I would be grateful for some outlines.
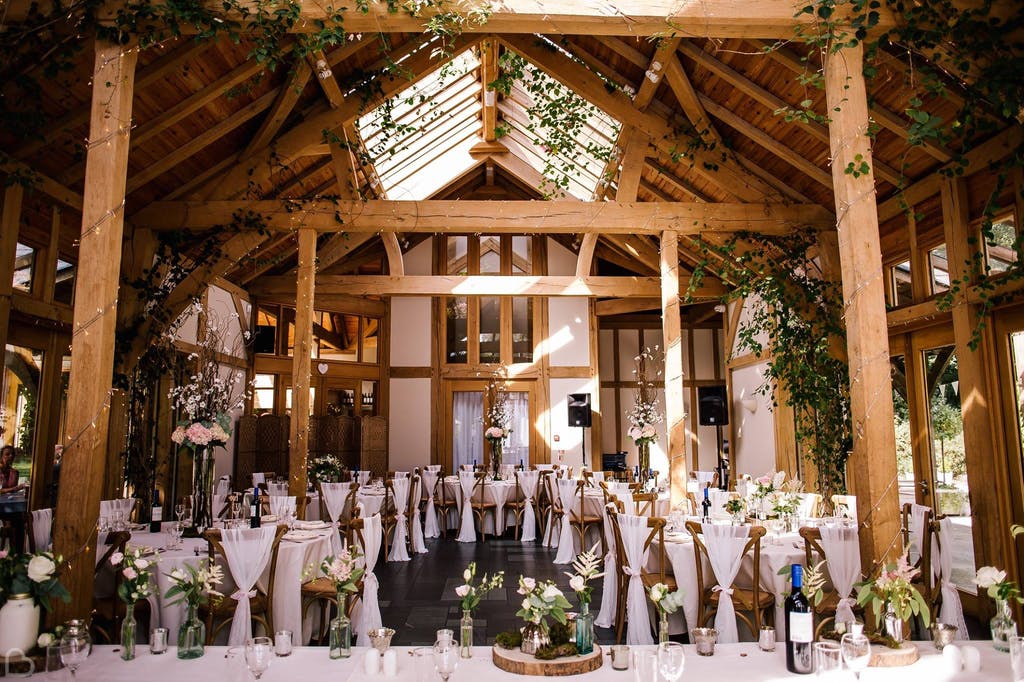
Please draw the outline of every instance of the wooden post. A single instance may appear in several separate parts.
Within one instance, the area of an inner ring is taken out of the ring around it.
[[[12,284],[23,196],[23,187],[16,183],[7,187],[4,193],[2,212],[0,216],[0,351],[5,350],[8,334],[9,317],[11,306]]]
[[[104,475],[114,356],[115,330],[124,216],[124,206],[134,81],[137,53],[134,49],[96,39],[92,99],[73,323],[71,374],[69,379],[66,438],[54,531],[54,548],[68,563],[62,578],[71,594],[71,605],[58,604],[51,617],[55,623],[72,618],[87,618],[91,610],[96,543],[95,534]]]
[[[951,307],[958,373],[965,457],[969,484],[971,513],[975,520],[973,527],[975,566],[993,565],[1002,567],[1013,564],[1014,548],[1009,529],[1012,516],[1009,499],[1007,456],[999,409],[998,375],[994,374],[997,361],[990,323],[983,331],[976,349],[970,346],[979,322],[977,309],[967,301],[968,286],[964,280],[974,283],[970,267],[981,241],[974,240],[969,222],[966,183],[962,178],[942,178],[941,183],[942,214],[951,282],[962,282]]]
[[[290,427],[290,477],[289,494],[301,497],[306,494],[307,486],[306,466],[309,447],[308,439],[309,429],[312,328],[314,305],[315,265],[317,241],[317,233],[312,229],[300,228],[298,235],[298,259],[295,328],[292,380],[292,397]]]
[[[667,439],[666,451],[669,461],[669,476],[671,491],[671,500],[673,504],[686,498],[687,468],[685,458],[685,444],[686,434],[684,404],[683,356],[679,295],[679,277],[678,234],[673,231],[664,231],[661,236],[660,255],[665,376],[665,402]]]
[[[888,339],[881,254],[865,84],[863,76],[863,46],[859,44],[827,56],[825,72],[832,168],[848,347],[853,438],[853,450],[847,466],[854,483],[852,491],[858,498],[862,562],[866,571],[873,569],[873,563],[894,558],[901,551],[898,492]]]

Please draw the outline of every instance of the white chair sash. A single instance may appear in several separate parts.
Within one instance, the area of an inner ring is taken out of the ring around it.
[[[592,473],[591,481],[593,486],[597,486],[601,482],[605,481],[605,471],[596,471]]]
[[[288,496],[288,484],[286,483],[271,482],[267,484],[268,495],[272,497],[279,496]]]
[[[427,553],[427,549],[425,545],[423,527],[421,523],[419,503],[421,499],[421,489],[422,479],[414,478],[412,488],[408,497],[415,502],[413,509],[413,514],[409,523],[411,530],[411,539],[410,544],[413,553]]]
[[[369,483],[371,476],[372,472],[368,470],[356,471],[356,477],[361,486],[365,486]]]
[[[441,468],[441,465],[437,464],[433,464],[432,465],[428,465],[424,468],[428,471],[435,472],[440,472]]]
[[[576,555],[573,537],[571,518],[576,502],[576,495],[578,483],[575,479],[560,479],[557,483],[557,488],[562,506],[563,514],[559,538],[559,550],[553,563],[558,564],[571,564]]]
[[[343,548],[339,530],[339,523],[344,511],[345,500],[350,491],[350,483],[321,483],[321,493],[327,513],[331,521],[332,531],[332,552],[337,555]]]
[[[461,464],[459,467],[459,472],[471,472],[475,471],[475,464]]]
[[[908,557],[911,562],[915,562],[920,558],[922,550],[922,538],[924,529],[924,525],[927,514],[931,511],[930,507],[914,503],[911,506],[908,532],[910,548],[909,547]],[[931,580],[931,575],[927,577]]]
[[[45,508],[32,512],[32,536],[36,552],[47,551],[51,549],[52,541],[51,535],[52,523],[52,508]]]
[[[704,488],[712,483],[715,475],[715,471],[695,471],[694,473],[698,482],[699,482],[700,488]]]
[[[410,472],[406,471],[395,471],[393,478],[398,479],[408,479],[410,476]]]
[[[211,497],[212,502],[211,513],[214,518],[220,517],[222,511],[224,510],[228,500],[228,496],[223,494],[215,493]]]
[[[537,471],[543,471],[552,470],[555,465],[548,463],[546,464],[539,464],[535,465]]]
[[[798,518],[805,519],[812,517],[815,508],[820,501],[821,497],[818,493],[805,493],[800,496],[800,500],[797,509],[797,514]]]
[[[718,643],[734,643],[739,642],[735,610],[732,597],[733,590],[732,586],[740,567],[749,531],[748,527],[726,525],[702,524],[702,531],[712,569],[718,584],[712,589],[720,593],[714,627],[719,631]],[[756,581],[759,576],[752,576]]]
[[[461,518],[459,535],[456,538],[458,542],[476,542],[476,534],[474,525],[471,501],[473,490],[476,480],[476,474],[472,471],[459,470],[459,482],[462,494],[460,503],[461,511]]]
[[[266,483],[266,478],[265,473],[252,473],[252,488],[258,487],[258,485],[262,483]]]
[[[958,629],[958,639],[970,639],[963,613],[962,605],[958,589],[951,581],[953,558],[953,532],[952,521],[948,517],[939,520],[939,529],[938,536],[940,549],[937,559],[935,555],[936,545],[933,544],[933,566],[937,563],[939,567],[939,576],[942,602],[940,609],[939,620],[944,623],[955,624]]]
[[[515,470],[515,466],[511,464],[501,464],[499,471],[503,480],[511,480],[514,476]]]
[[[604,569],[601,608],[594,624],[604,628],[610,628],[614,626],[616,613],[617,595],[616,547],[613,529],[605,507],[602,506],[603,530],[607,551],[604,557]]]
[[[296,496],[269,496],[270,513],[281,519],[289,513],[294,515],[296,511]]]
[[[100,507],[100,516],[121,515],[130,514],[135,504],[135,498],[125,498],[123,499],[101,500]]]
[[[222,543],[229,570],[237,590],[229,596],[237,602],[228,639],[228,646],[235,646],[243,644],[252,637],[251,608],[250,601],[257,593],[254,586],[270,560],[274,539],[277,529],[275,524],[254,529],[223,529],[222,534]]]
[[[396,518],[394,535],[389,555],[387,561],[409,561],[410,559],[406,546],[406,542],[408,538],[408,523],[406,512],[408,508],[409,492],[409,478],[394,478],[393,483],[394,499]]]
[[[621,481],[610,481],[606,483],[608,490],[612,492],[623,491],[629,491],[629,483]]]
[[[623,505],[624,513],[632,515],[637,513],[635,502],[634,503],[633,494],[627,488],[624,490],[618,490],[614,491],[614,495]]]
[[[651,631],[646,596],[641,576],[642,568],[645,563],[644,543],[648,533],[648,517],[623,514],[617,516],[626,562],[623,570],[629,578],[627,590],[626,611],[627,630],[625,642],[629,645],[649,645],[654,643]]]
[[[434,501],[434,496],[433,492],[436,486],[440,465],[430,465],[421,474],[421,479],[422,485],[426,492],[426,500],[424,537],[429,538],[440,537],[440,531]],[[431,468],[434,466],[438,467],[437,469]]]
[[[382,627],[382,621],[378,599],[379,583],[374,571],[383,537],[383,530],[381,518],[379,514],[364,518],[363,527],[364,553],[363,557],[365,572],[363,579],[362,603],[360,607],[355,629],[356,633],[357,646],[364,647],[371,645],[368,634],[370,630]]]
[[[861,558],[857,528],[823,526],[819,529],[821,534],[821,545],[825,555],[826,566],[834,587],[839,595],[835,618],[835,623],[851,623],[856,621],[852,606],[857,602],[850,596],[856,583],[861,576]]]
[[[215,488],[215,494],[225,496],[231,493],[230,484],[230,477],[225,475],[219,478]]]
[[[539,475],[539,471],[523,471],[516,474],[524,499],[524,507],[522,521],[521,543],[536,541],[536,519],[534,506]]]
[[[730,492],[718,489],[709,489],[708,491],[711,508],[710,513],[712,517],[721,518],[728,517],[729,513],[725,509],[725,505],[731,494]]]

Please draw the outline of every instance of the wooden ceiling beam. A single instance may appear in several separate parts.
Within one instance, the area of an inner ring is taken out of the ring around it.
[[[0,174],[18,174],[32,180],[32,188],[45,194],[55,201],[80,213],[83,209],[83,196],[58,182],[52,178],[42,174],[23,163],[9,158],[0,158]],[[0,157],[6,157],[0,152]]]
[[[297,59],[294,64],[283,86],[278,90],[276,99],[255,135],[250,140],[241,154],[244,157],[268,145],[276,135],[294,108],[313,73],[312,68],[306,60]]]
[[[262,215],[269,229],[293,230],[305,225],[323,232],[392,232],[533,234],[607,232],[625,234],[657,234],[668,229],[685,233],[752,231],[767,234],[785,234],[796,228],[809,227],[827,229],[835,226],[832,214],[817,205],[750,204],[742,203],[650,203],[554,201],[365,201],[325,201],[266,200],[260,201],[154,202],[132,217],[137,224],[160,230],[199,230],[231,224],[235,212],[252,212]]]
[[[319,275],[316,279],[317,291],[326,294],[401,296],[573,296],[588,297],[653,298],[655,293],[660,291],[660,277],[622,277],[524,276],[472,275],[468,276],[420,275],[393,276],[387,275]],[[286,295],[295,291],[294,276],[264,277],[249,289],[257,296],[263,294]],[[707,297],[721,296],[725,293],[722,287],[704,282],[698,290],[700,296]],[[680,291],[684,293],[689,285],[688,278],[680,278]]]
[[[499,76],[499,67],[498,60],[499,44],[496,40],[489,38],[482,42],[480,47],[481,57],[480,71],[482,107],[482,122],[483,128],[482,137],[485,142],[494,142],[496,138],[497,116],[497,101],[498,93],[492,89],[488,89],[488,85],[496,80]]]

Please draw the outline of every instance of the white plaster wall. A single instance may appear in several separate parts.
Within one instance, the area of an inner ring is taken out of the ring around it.
[[[700,380],[715,380],[715,369],[714,346],[717,340],[714,330],[708,329],[692,329],[694,349],[694,365],[690,378]]]
[[[591,402],[598,386],[588,378],[551,378],[549,382],[550,399],[551,407],[550,412],[552,440],[549,444],[553,463],[563,463],[577,468],[583,463],[582,450],[583,437],[581,432],[586,431],[586,443],[587,463],[590,464],[594,446],[591,430],[568,426],[568,395],[572,393],[591,393]],[[555,436],[559,436],[559,442],[554,441]]]
[[[427,239],[410,250],[403,255],[403,260],[405,273],[409,275],[432,275],[432,253],[431,249],[433,240]]]
[[[598,349],[599,353],[599,376],[602,381],[615,381],[614,349],[614,336],[616,332],[613,330],[604,329],[599,331]]]
[[[743,328],[751,316],[751,311],[764,304],[758,296],[752,296],[742,301],[743,309],[739,317],[738,329]],[[732,357],[738,357],[749,353],[745,350],[739,351],[737,348],[739,339],[737,335],[733,342]],[[754,338],[763,345],[767,342],[768,338],[767,334],[763,332],[759,332]],[[736,303],[730,305],[729,313],[731,314]]]
[[[390,364],[396,367],[429,367],[431,363],[431,299],[427,297],[392,297],[390,316]]]
[[[548,275],[555,276],[574,276],[576,270],[577,256],[553,239],[547,239],[548,261]]]
[[[411,471],[413,467],[427,465],[430,461],[430,445],[432,397],[431,392],[431,381],[427,378],[390,379],[389,406],[389,469]]]
[[[775,469],[775,445],[774,414],[770,408],[770,399],[755,393],[756,389],[762,385],[767,363],[766,362],[732,371],[732,415],[735,420],[735,441],[732,445],[732,466],[735,473],[756,475]],[[743,399],[753,399],[757,401],[757,411],[751,414],[742,405]]]
[[[573,297],[553,297],[548,299],[549,313],[549,332],[548,345],[550,366],[590,366],[589,313],[588,299]]]

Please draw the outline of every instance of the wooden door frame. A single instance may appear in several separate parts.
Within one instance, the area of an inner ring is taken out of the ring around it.
[[[441,449],[438,462],[450,473],[453,469],[453,433],[452,424],[454,407],[453,406],[454,392],[480,392],[484,394],[483,411],[487,411],[486,396],[486,387],[489,379],[460,379],[442,379],[442,397],[443,403],[442,422],[439,426]],[[543,435],[539,432],[538,385],[537,379],[518,379],[507,382],[507,392],[524,392],[528,394],[529,412],[529,419],[531,430],[529,442],[530,454],[529,466],[540,462],[539,449]],[[485,442],[483,444],[483,466],[490,466],[490,454]]]
[[[1000,381],[1000,402],[1005,415],[1004,424],[1004,436],[1008,445],[1006,449],[1008,470],[1010,474],[1007,485],[1003,493],[1009,496],[1011,502],[1012,518],[1013,523],[1024,524],[1024,447],[1021,442],[1021,434],[1018,430],[1019,418],[1015,384]],[[1012,333],[1024,332],[1024,304],[1002,312],[995,317],[996,350],[999,378],[1013,378],[1012,349],[1009,338]],[[1012,579],[1019,581],[1024,574],[1024,553],[1020,552],[1018,544],[1014,544],[1014,556],[1012,560],[1015,566],[1009,567]],[[997,483],[997,495],[1001,486]]]

